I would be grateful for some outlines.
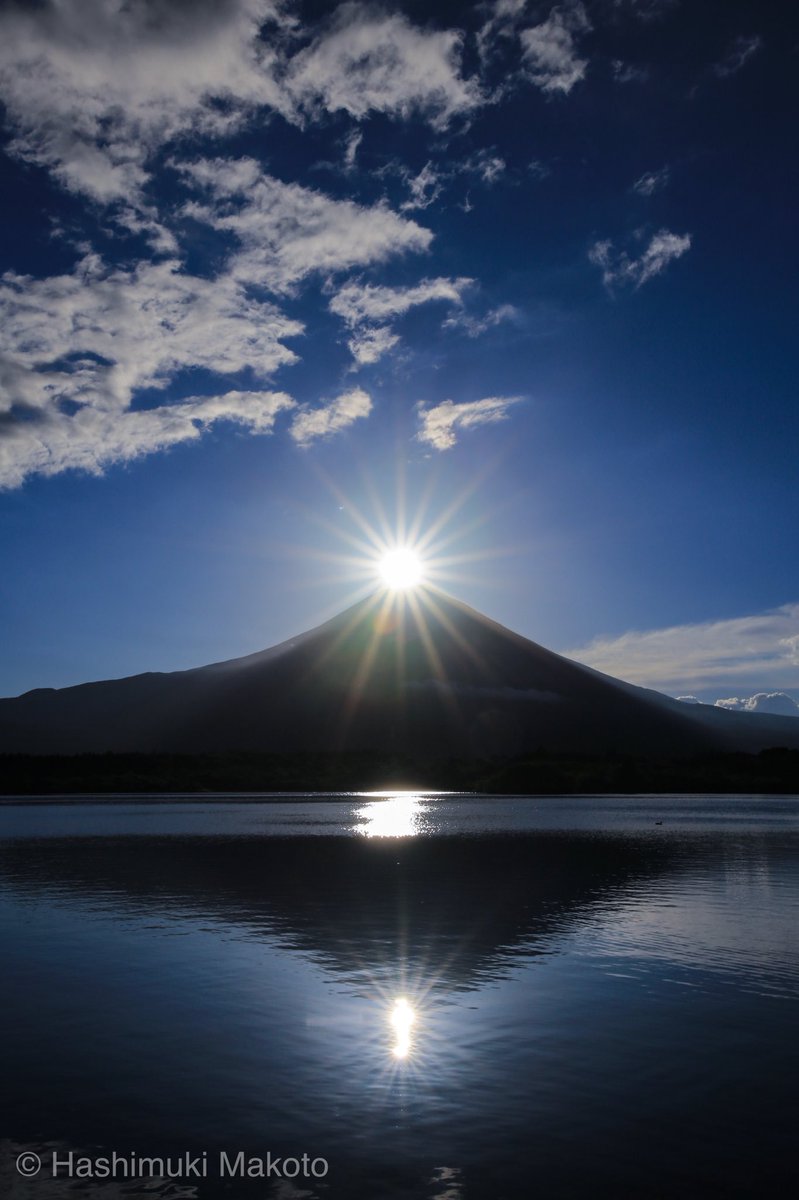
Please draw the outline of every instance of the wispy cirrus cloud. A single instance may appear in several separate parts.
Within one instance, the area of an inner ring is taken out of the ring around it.
[[[457,173],[475,175],[483,183],[490,187],[503,178],[507,171],[507,164],[500,154],[494,148],[484,148],[471,155],[456,168]]]
[[[642,65],[625,62],[616,58],[611,65],[613,77],[616,82],[622,84],[638,83],[643,85],[649,78],[649,69]]]
[[[289,431],[290,435],[299,446],[306,447],[315,441],[329,437],[346,429],[356,421],[368,417],[373,408],[371,397],[362,388],[354,388],[340,395],[324,405],[316,408],[304,407],[296,413],[291,423]]]
[[[490,309],[481,317],[475,317],[466,312],[457,312],[445,320],[443,324],[443,328],[462,329],[471,338],[475,338],[500,325],[506,323],[518,324],[522,317],[520,310],[512,304],[506,303]]]
[[[792,603],[764,613],[725,620],[683,625],[646,631],[631,631],[616,637],[599,637],[586,645],[566,651],[567,656],[601,671],[638,684],[669,692],[699,691],[714,687],[722,681],[741,687],[799,687],[799,604]]]
[[[763,39],[758,35],[741,35],[734,39],[721,60],[714,64],[713,71],[718,78],[725,78],[737,73],[763,46]]]
[[[657,170],[646,172],[639,177],[632,186],[632,190],[638,195],[647,198],[667,187],[670,179],[670,171],[668,165]]]
[[[602,270],[603,283],[611,290],[618,286],[631,286],[637,289],[645,283],[663,272],[670,263],[681,257],[690,249],[692,243],[691,234],[677,234],[662,228],[651,237],[643,251],[636,257],[629,254],[624,250],[617,250],[611,240],[597,241],[589,250],[589,260]]]
[[[510,408],[521,401],[523,397],[488,397],[476,401],[457,403],[447,400],[428,408],[421,403],[418,407],[420,426],[416,439],[440,451],[449,449],[456,444],[461,433],[486,425],[504,421],[508,416]]]
[[[459,180],[469,179],[488,188],[493,187],[508,174],[507,163],[494,147],[484,147],[459,161],[439,156],[434,163],[431,158],[415,173],[399,161],[393,160],[382,168],[378,174],[399,176],[409,193],[399,206],[402,212],[428,209],[441,199],[447,189]]]
[[[448,173],[441,170],[428,161],[416,175],[403,171],[409,194],[400,206],[402,211],[409,211],[428,208],[440,197],[445,183],[448,177]]]

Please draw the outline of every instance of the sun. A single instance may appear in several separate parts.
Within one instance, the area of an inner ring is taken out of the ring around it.
[[[422,581],[424,572],[422,562],[417,552],[409,547],[397,547],[386,552],[378,562],[378,571],[381,579],[385,586],[392,590],[405,590],[415,587]]]

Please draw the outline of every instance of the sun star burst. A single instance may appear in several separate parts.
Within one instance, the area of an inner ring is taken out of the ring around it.
[[[410,547],[396,547],[383,554],[379,561],[378,566],[379,575],[383,583],[391,590],[407,590],[415,587],[422,581],[424,573],[422,561],[418,553]]]

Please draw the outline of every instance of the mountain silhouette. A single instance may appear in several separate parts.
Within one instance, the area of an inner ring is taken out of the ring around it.
[[[434,588],[426,587],[410,593],[376,593],[320,626],[263,652],[186,671],[147,674],[59,689],[39,689],[0,702],[0,753],[61,754],[116,752],[305,752],[366,751],[446,757],[513,755],[541,749],[561,753],[621,753],[639,755],[683,755],[736,750],[754,752],[772,746],[799,747],[799,720],[687,704],[596,672],[518,635]]]

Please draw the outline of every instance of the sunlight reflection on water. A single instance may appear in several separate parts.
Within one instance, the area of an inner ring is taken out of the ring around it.
[[[387,797],[381,797],[356,810],[355,814],[359,821],[354,830],[366,837],[391,837],[400,838],[416,836],[421,830],[421,819],[423,811],[423,802],[420,796],[410,793],[397,793]]]
[[[390,1022],[395,1032],[396,1040],[393,1049],[394,1057],[402,1059],[407,1058],[411,1048],[411,1031],[416,1019],[416,1014],[406,998],[401,997],[396,1000],[390,1016]]]

